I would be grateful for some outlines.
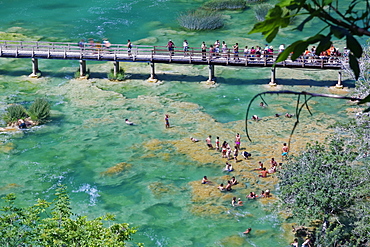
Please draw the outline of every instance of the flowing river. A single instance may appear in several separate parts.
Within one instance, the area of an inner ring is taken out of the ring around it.
[[[145,63],[121,63],[128,77],[125,81],[115,82],[107,80],[107,74],[114,66],[108,62],[86,62],[91,72],[89,80],[73,79],[79,65],[77,61],[39,60],[39,67],[43,76],[38,79],[28,78],[31,71],[31,59],[0,58],[0,107],[2,112],[12,103],[22,104],[27,108],[37,98],[44,97],[51,102],[51,122],[23,131],[4,132],[0,134],[0,196],[10,193],[16,193],[19,205],[30,206],[39,198],[52,199],[57,183],[67,184],[74,212],[94,217],[109,213],[116,214],[118,222],[126,222],[139,228],[133,242],[143,242],[147,246],[283,246],[288,246],[292,239],[291,225],[279,211],[276,205],[278,191],[276,175],[265,178],[258,178],[258,161],[262,161],[267,167],[272,156],[281,162],[281,144],[288,141],[295,119],[273,116],[277,114],[295,113],[296,97],[282,95],[265,95],[268,107],[260,108],[260,98],[252,104],[250,115],[256,114],[262,119],[258,122],[249,121],[249,132],[253,142],[247,140],[245,129],[245,115],[250,99],[258,93],[271,90],[288,90],[347,95],[353,86],[353,81],[344,81],[344,90],[330,88],[336,84],[337,72],[300,69],[277,69],[277,87],[268,87],[270,68],[243,68],[215,67],[217,85],[207,85],[208,66],[157,64],[156,71],[159,81],[155,83],[147,82],[151,67]],[[176,19],[180,13],[200,7],[206,1],[170,0],[153,0],[115,1],[111,0],[51,1],[42,0],[28,1],[1,1],[0,39],[15,39],[76,42],[92,38],[100,42],[105,37],[112,43],[126,43],[129,38],[134,44],[165,45],[170,38],[180,47],[186,38],[191,46],[199,47],[203,40],[209,45],[220,39],[231,45],[237,42],[242,46],[264,46],[265,42],[259,34],[247,35],[254,22],[254,14],[251,8],[241,11],[224,11],[225,26],[219,30],[198,32],[186,31],[179,27]],[[302,112],[301,122],[292,138],[291,153],[296,154],[303,149],[307,141],[324,140],[327,125],[353,114],[349,102],[315,98],[309,104],[313,117],[306,111]],[[226,161],[217,150],[208,150],[204,140],[211,134],[213,143],[216,137],[233,145],[236,133],[241,133],[241,149],[252,154],[250,160],[230,161],[236,171],[226,174],[222,171]],[[277,48],[281,43],[288,43],[296,37],[304,38],[308,34],[283,31],[271,45]],[[221,183],[225,183],[234,175],[239,181],[232,192],[222,193],[216,187]],[[251,191],[260,192],[267,189],[271,190],[273,197],[265,199],[249,200],[245,196]],[[234,196],[244,201],[244,206],[235,208],[230,205]],[[164,114],[169,114],[170,128],[164,126]],[[206,175],[213,183],[204,185],[200,180]],[[250,226],[253,230],[247,237],[242,234]],[[133,126],[124,124],[126,118],[134,122]],[[198,138],[199,142],[191,142],[190,137]],[[343,49],[343,43],[337,42],[339,49]],[[310,31],[316,26],[309,26]]]

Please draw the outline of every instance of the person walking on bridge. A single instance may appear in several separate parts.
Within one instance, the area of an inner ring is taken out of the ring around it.
[[[131,39],[128,39],[127,46],[128,55],[131,57],[131,54],[132,44],[130,40]]]
[[[173,41],[171,39],[168,41],[167,48],[168,46],[168,50],[172,56],[173,54],[174,56],[174,49],[175,45]]]
[[[204,41],[203,41],[201,46],[202,56],[202,60],[206,60],[206,57],[207,47]]]
[[[238,57],[239,51],[239,47],[237,42],[233,47],[234,55],[234,60],[240,61],[239,60],[239,55]]]
[[[183,46],[184,56],[185,56],[189,54],[188,51],[189,48],[187,40],[184,40],[183,42]]]

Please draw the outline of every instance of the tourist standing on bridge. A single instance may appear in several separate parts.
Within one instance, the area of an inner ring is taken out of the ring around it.
[[[111,45],[111,44],[108,40],[107,38],[104,38],[102,42],[103,45],[105,49],[109,49]]]
[[[189,49],[188,44],[187,40],[184,40],[183,45],[184,56],[188,55],[188,47]]]
[[[85,41],[86,40],[82,39],[78,42],[78,46],[83,50],[85,45]]]
[[[279,54],[283,52],[285,50],[285,46],[286,45],[282,44],[280,45],[278,50]]]
[[[202,56],[202,60],[206,60],[206,57],[207,47],[204,41],[203,41],[201,46]]]
[[[228,56],[228,48],[226,43],[225,42],[224,40],[222,43],[222,52],[225,58],[229,57]]]
[[[131,58],[131,54],[132,44],[130,40],[131,39],[128,39],[127,48],[128,54]]]
[[[210,44],[209,53],[209,60],[213,60],[212,59],[215,54],[215,49],[212,44],[211,46]]]
[[[237,42],[233,47],[234,56],[234,60],[240,61],[239,60],[239,55],[238,57],[239,51],[239,47]]]
[[[220,48],[220,44],[219,40],[216,40],[215,44],[214,42],[214,51],[216,56],[219,56]]]
[[[168,50],[172,56],[173,54],[174,56],[174,49],[175,45],[173,41],[171,39],[168,41],[167,48],[168,46]]]

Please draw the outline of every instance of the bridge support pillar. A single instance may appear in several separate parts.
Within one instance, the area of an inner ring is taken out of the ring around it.
[[[215,65],[211,64],[209,66],[209,77],[207,81],[207,83],[209,83],[214,84],[215,82],[214,70],[214,66]]]
[[[41,76],[41,74],[38,68],[38,59],[34,58],[32,58],[32,74],[29,75],[29,77],[33,78],[37,78]]]
[[[86,60],[80,60],[79,63],[80,61],[79,70],[80,74],[80,78],[82,78],[86,77]]]
[[[278,85],[276,83],[276,69],[277,68],[273,67],[271,69],[271,81],[269,83],[270,86],[274,86]]]
[[[119,68],[120,70],[119,66],[119,62],[118,61],[114,61],[113,76],[116,78],[119,72]]]
[[[338,81],[336,85],[335,84],[335,88],[339,89],[343,89],[342,80],[342,75],[341,71],[338,71]]]
[[[158,81],[157,77],[156,79],[155,68],[155,64],[156,63],[152,62],[150,64],[151,69],[151,73],[149,79],[148,77],[148,82],[154,82],[154,83]]]

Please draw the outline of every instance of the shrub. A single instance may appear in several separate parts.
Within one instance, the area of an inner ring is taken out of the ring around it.
[[[7,106],[6,112],[3,116],[3,120],[8,124],[13,123],[18,121],[18,119],[23,119],[27,117],[27,113],[25,108],[22,105],[16,104],[12,105],[11,104],[8,108]]]
[[[109,74],[108,72],[108,79],[110,80],[114,80],[123,81],[125,78],[125,73],[123,68],[120,68],[116,76],[114,76],[114,71],[112,68]]]
[[[223,26],[223,19],[221,14],[214,11],[209,11],[200,9],[200,10],[191,11],[185,14],[181,14],[178,18],[178,21],[181,26],[187,29],[192,30],[211,30],[219,28]]]
[[[265,19],[265,17],[270,9],[274,6],[270,4],[265,3],[267,4],[259,4],[253,7],[254,13],[255,11],[255,16],[258,21],[264,21]]]
[[[206,3],[202,6],[206,9],[215,10],[223,10],[227,9],[231,10],[238,9],[244,9],[246,6],[246,1],[244,0],[212,0]]]
[[[34,101],[34,102],[30,107],[28,113],[31,118],[31,120],[36,121],[40,123],[44,123],[50,116],[50,105],[48,101],[44,99],[39,98]]]

